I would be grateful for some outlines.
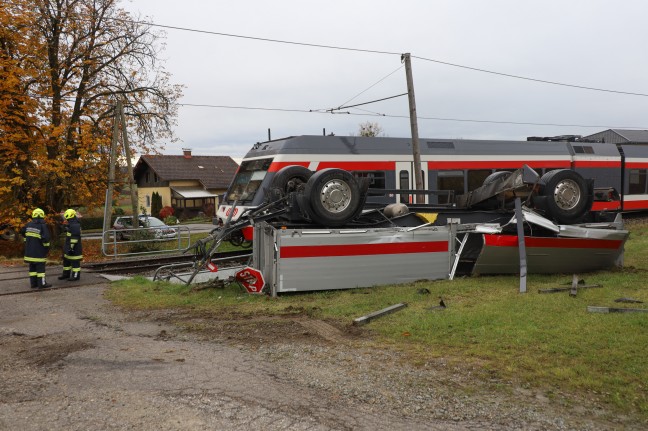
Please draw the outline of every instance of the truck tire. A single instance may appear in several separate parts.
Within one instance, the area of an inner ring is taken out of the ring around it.
[[[329,168],[314,173],[307,182],[304,190],[304,194],[308,201],[309,208],[307,208],[308,213],[313,221],[321,225],[329,227],[338,227],[347,223],[357,215],[362,202],[359,185],[352,174],[345,170],[334,168]]]
[[[547,172],[542,176],[541,181],[545,185],[541,187],[540,194],[546,197],[546,210],[549,216],[554,219],[557,223],[566,224],[575,223],[584,217],[591,208],[592,200],[589,194],[587,182],[581,175],[574,171],[567,169],[560,169]]]
[[[307,183],[313,172],[303,166],[295,165],[290,165],[283,168],[276,172],[271,182],[270,189],[278,189],[285,195],[291,192],[296,191],[301,187]]]

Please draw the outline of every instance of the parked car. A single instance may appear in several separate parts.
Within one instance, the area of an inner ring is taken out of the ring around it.
[[[142,232],[150,232],[155,239],[172,239],[177,237],[177,230],[170,227],[156,217],[141,214],[138,216],[139,224],[138,228],[142,228]],[[133,228],[132,220],[132,216],[119,216],[115,221],[112,228],[116,231],[117,239],[122,240],[128,240],[132,239],[137,230]]]

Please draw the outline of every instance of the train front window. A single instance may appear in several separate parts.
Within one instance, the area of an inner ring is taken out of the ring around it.
[[[265,177],[273,159],[260,159],[258,160],[251,160],[245,161],[241,164],[237,173],[227,193],[226,202],[230,204],[237,200],[239,204],[251,203],[262,182]]]

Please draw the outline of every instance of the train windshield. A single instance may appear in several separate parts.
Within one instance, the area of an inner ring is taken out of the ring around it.
[[[271,158],[265,159],[250,160],[242,162],[227,194],[226,202],[231,204],[237,199],[239,204],[251,203],[265,176],[272,162]]]

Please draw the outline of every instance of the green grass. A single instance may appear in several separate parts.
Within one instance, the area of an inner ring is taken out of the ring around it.
[[[136,308],[179,308],[223,315],[277,315],[299,310],[314,317],[332,319],[348,325],[355,318],[397,303],[407,302],[407,308],[371,322],[369,326],[380,348],[394,348],[407,352],[414,363],[423,363],[432,358],[442,357],[446,360],[475,366],[488,375],[545,391],[548,395],[560,391],[605,403],[618,412],[639,414],[644,420],[648,420],[648,313],[624,313],[602,314],[587,312],[587,305],[648,307],[648,291],[645,280],[648,270],[648,224],[630,223],[631,236],[626,246],[625,269],[580,275],[589,284],[601,284],[603,288],[581,289],[575,298],[567,293],[539,294],[538,289],[559,287],[571,282],[571,275],[532,275],[528,277],[528,294],[518,293],[518,278],[514,276],[479,277],[360,289],[283,295],[278,298],[248,295],[235,283],[223,289],[207,289],[195,292],[186,286],[150,282],[140,279],[115,283],[108,296],[120,305]],[[621,296],[644,300],[644,304],[618,304],[613,301]],[[428,309],[437,304],[442,296],[448,308],[441,311]],[[429,290],[430,294],[419,294],[421,288]]]

